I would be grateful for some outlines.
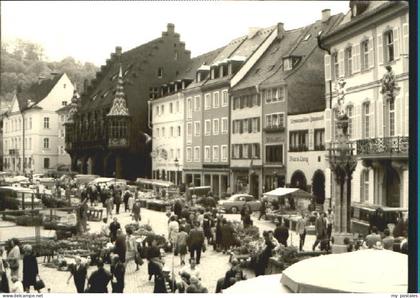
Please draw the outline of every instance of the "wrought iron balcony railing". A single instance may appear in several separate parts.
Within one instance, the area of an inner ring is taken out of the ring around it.
[[[264,129],[265,132],[281,132],[285,131],[285,127],[281,125],[277,125],[273,124],[271,125],[267,125]]]
[[[408,155],[409,145],[409,137],[400,137],[389,137],[369,139],[357,140],[357,155],[371,155],[392,154],[397,154]]]

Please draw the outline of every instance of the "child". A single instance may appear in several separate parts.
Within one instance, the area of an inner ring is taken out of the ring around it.
[[[13,293],[23,293],[24,291],[22,282],[14,275],[12,277],[12,284],[10,288],[10,292]]]

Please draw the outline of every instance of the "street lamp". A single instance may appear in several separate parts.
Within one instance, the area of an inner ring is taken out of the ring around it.
[[[175,157],[174,162],[174,164],[176,168],[175,183],[178,187],[178,179],[179,165],[180,167],[179,163],[179,159],[178,161],[177,157]]]

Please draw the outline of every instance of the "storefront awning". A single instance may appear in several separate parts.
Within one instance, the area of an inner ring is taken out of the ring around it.
[[[284,188],[280,187],[265,193],[264,194],[264,195],[269,196],[277,196],[275,197],[290,195],[292,194],[293,196],[303,198],[312,198],[312,195],[309,193],[298,188]]]

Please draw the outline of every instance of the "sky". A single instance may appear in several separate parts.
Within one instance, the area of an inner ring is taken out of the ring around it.
[[[249,27],[268,27],[283,21],[286,30],[293,29],[308,25],[321,18],[321,10],[329,8],[332,14],[345,13],[349,10],[349,1],[183,1],[162,1],[108,1],[1,1],[1,40],[7,42],[18,38],[38,43],[43,46],[47,60],[56,61],[71,56],[82,62],[91,62],[100,67],[118,45],[125,51],[161,36],[162,31],[166,31],[167,23],[173,23],[176,31],[189,49],[193,57],[223,46],[233,39],[247,34]]]

